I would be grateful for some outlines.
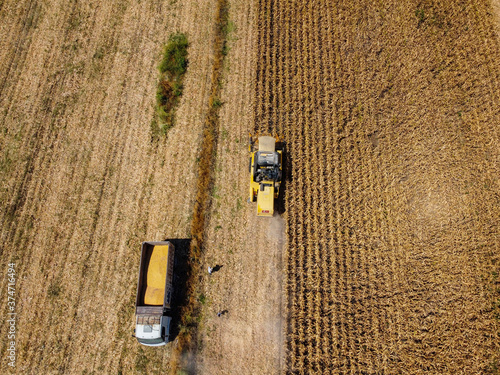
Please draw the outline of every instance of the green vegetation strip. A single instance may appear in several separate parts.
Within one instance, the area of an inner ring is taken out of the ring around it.
[[[162,135],[166,135],[168,131],[174,124],[175,109],[180,99],[183,89],[182,81],[187,68],[188,61],[187,58],[187,52],[188,42],[185,34],[178,33],[171,35],[167,44],[164,49],[163,58],[158,67],[160,73],[156,96],[156,107],[155,116],[151,124],[151,129],[153,138],[157,138]]]
[[[212,172],[215,159],[219,125],[219,109],[222,104],[219,97],[220,92],[224,58],[227,53],[226,43],[228,28],[228,5],[227,0],[217,0],[216,29],[214,40],[214,60],[211,79],[211,85],[207,116],[205,121],[199,161],[197,189],[191,226],[190,267],[187,283],[187,303],[182,307],[180,332],[178,338],[178,344],[173,352],[171,364],[172,374],[183,373],[182,367],[186,368],[186,364],[181,363],[181,358],[186,354],[193,351],[197,338],[197,325],[199,320],[192,318],[200,314],[200,299],[196,293],[196,281],[201,272],[200,257],[204,248],[204,236],[206,221],[206,214],[209,209],[211,201],[210,193],[213,182]]]

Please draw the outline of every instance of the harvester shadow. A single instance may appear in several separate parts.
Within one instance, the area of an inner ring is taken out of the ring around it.
[[[170,331],[170,341],[175,340],[179,333],[179,329],[181,321],[181,311],[183,306],[187,305],[188,301],[187,284],[188,276],[191,272],[191,267],[189,263],[189,255],[191,239],[167,239],[175,246],[174,270],[173,285],[174,291],[172,297],[172,308],[171,313],[172,319]]]
[[[280,215],[284,214],[286,210],[285,205],[285,201],[284,197],[286,193],[287,182],[291,182],[292,175],[291,172],[291,167],[290,158],[287,152],[286,147],[286,143],[282,140],[276,147],[282,149],[282,178],[279,196],[276,201],[276,212]]]

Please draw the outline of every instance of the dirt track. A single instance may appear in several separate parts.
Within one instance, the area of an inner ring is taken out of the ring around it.
[[[212,192],[212,203],[207,230],[206,250],[203,271],[209,265],[222,265],[221,269],[209,277],[206,271],[202,274],[199,292],[206,300],[202,307],[199,343],[195,366],[198,374],[268,374],[278,372],[284,359],[283,343],[284,325],[283,255],[285,243],[284,222],[280,217],[273,218],[271,227],[268,220],[259,220],[255,215],[256,206],[247,204],[248,178],[248,133],[252,126],[255,71],[255,61],[252,56],[256,40],[255,4],[249,4],[245,1],[233,1],[230,8],[229,18],[235,27],[228,36],[229,52],[225,60],[224,79],[221,101],[219,139],[217,153],[217,161],[214,170],[215,183]],[[227,309],[225,316],[217,317],[216,312]]]

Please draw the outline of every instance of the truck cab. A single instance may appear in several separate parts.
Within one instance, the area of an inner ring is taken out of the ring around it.
[[[136,328],[135,332],[138,342],[147,346],[164,346],[169,340],[171,317],[167,316],[137,316],[136,321]]]

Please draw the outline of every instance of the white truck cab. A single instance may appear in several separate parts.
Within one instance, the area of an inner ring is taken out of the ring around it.
[[[171,317],[167,316],[163,316],[159,317],[159,321],[157,316],[143,317],[138,316],[137,318],[135,334],[138,341],[142,344],[148,346],[162,346],[166,344],[169,340],[170,325],[171,321]]]

